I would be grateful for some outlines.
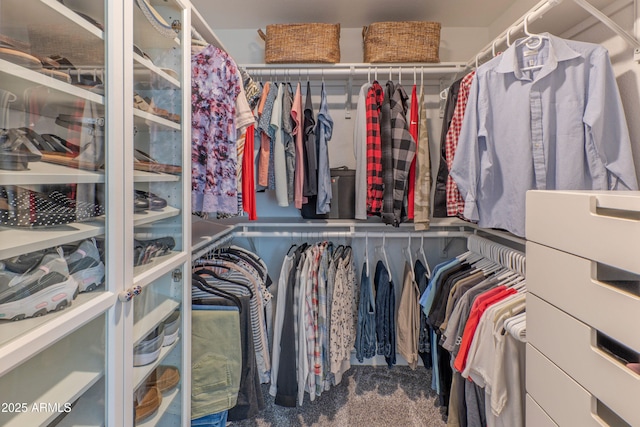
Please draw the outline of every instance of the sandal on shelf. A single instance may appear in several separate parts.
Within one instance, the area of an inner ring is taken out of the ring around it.
[[[150,108],[150,107],[146,100],[136,93],[134,93],[134,108],[147,112],[149,112]]]
[[[32,70],[39,71],[42,69],[42,64],[39,59],[29,54],[6,42],[0,42],[0,59],[1,59]]]
[[[133,47],[134,53],[135,53],[143,58],[147,60],[153,64],[153,61],[150,56],[136,45],[134,43]]]
[[[2,129],[0,132],[0,169],[19,171],[28,170],[28,162],[35,162],[42,160],[42,154],[32,142],[26,137],[24,133],[17,129]]]
[[[104,162],[100,153],[94,152],[98,146],[94,139],[82,147],[74,145],[55,135],[47,134],[47,137],[41,137],[46,141],[53,146],[59,149],[56,151],[43,153],[42,160],[46,162],[79,169],[91,171],[97,171],[103,169]],[[104,117],[86,117],[63,114],[59,114],[54,122],[59,126],[79,131],[84,128],[87,132],[95,138],[101,138],[104,126]]]
[[[54,134],[41,134],[41,137],[51,145],[57,147],[57,152],[63,153],[78,154],[80,151],[79,146],[73,144],[58,136]]]
[[[66,153],[66,150],[59,151],[61,147],[56,144],[52,144],[47,140],[46,140],[39,134],[31,129],[26,127],[22,127],[17,130],[22,133],[30,142],[34,144],[37,149],[42,153],[57,153],[59,152]]]
[[[134,106],[137,108],[150,113],[171,121],[178,123],[180,123],[180,115],[170,113],[169,111],[155,106],[155,105],[152,99],[148,97],[143,98],[136,94],[134,96]]]
[[[141,171],[161,173],[176,174],[181,174],[183,169],[179,166],[160,163],[147,154],[138,149],[134,149],[134,169]]]

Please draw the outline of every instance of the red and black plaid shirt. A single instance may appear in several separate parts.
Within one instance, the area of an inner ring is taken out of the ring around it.
[[[380,123],[379,119],[381,106],[384,98],[384,93],[380,84],[375,80],[367,93],[366,102],[366,111],[367,133],[366,147],[367,159],[367,215],[380,215],[382,209],[383,197],[382,153]]]

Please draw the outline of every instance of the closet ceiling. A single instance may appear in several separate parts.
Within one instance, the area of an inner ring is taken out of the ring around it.
[[[356,28],[378,21],[423,20],[440,22],[444,27],[487,27],[506,10],[514,4],[514,0],[398,0],[394,1],[384,0],[238,0],[223,3],[209,0],[191,0],[213,29],[253,29],[264,28],[269,23],[321,22],[339,23],[346,28]],[[533,6],[538,0],[532,0],[523,2]]]

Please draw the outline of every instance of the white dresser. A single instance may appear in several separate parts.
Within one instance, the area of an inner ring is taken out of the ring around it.
[[[640,376],[625,365],[629,362],[640,362],[640,192],[592,192],[532,191],[527,193],[527,315],[526,418],[528,426],[640,426]]]

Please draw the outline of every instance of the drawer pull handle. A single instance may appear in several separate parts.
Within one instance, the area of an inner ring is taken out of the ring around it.
[[[622,219],[640,221],[640,205],[637,197],[623,197],[618,194],[612,196],[600,194],[601,195],[591,197],[591,207],[592,213],[601,216],[605,216]]]
[[[600,263],[592,262],[592,271],[596,270],[592,274],[592,280],[596,281],[598,284],[605,285],[635,296],[640,298],[640,275],[639,275]]]
[[[625,368],[635,372],[627,366],[627,364],[640,362],[640,354],[632,349],[606,335],[599,331],[596,331],[596,346],[608,356],[625,366]]]
[[[605,426],[633,427],[625,421],[617,414],[597,398],[591,395],[591,402],[592,414],[598,423]]]

